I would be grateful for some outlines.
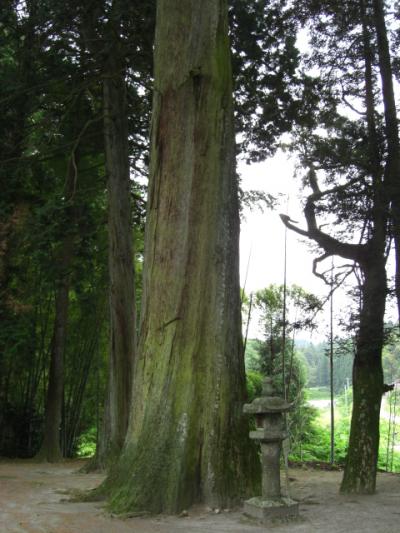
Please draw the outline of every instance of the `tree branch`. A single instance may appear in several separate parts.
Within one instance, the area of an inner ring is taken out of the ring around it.
[[[346,259],[361,263],[364,261],[366,253],[366,244],[351,244],[342,242],[324,232],[318,227],[315,212],[315,203],[326,195],[335,193],[343,190],[359,180],[359,178],[354,179],[345,184],[341,185],[322,191],[320,190],[315,170],[312,164],[309,164],[309,173],[308,175],[310,187],[314,190],[312,194],[308,196],[304,210],[304,214],[307,222],[307,231],[296,226],[292,220],[286,215],[280,214],[281,219],[285,226],[290,229],[303,236],[315,241],[325,252],[325,256],[338,255]]]

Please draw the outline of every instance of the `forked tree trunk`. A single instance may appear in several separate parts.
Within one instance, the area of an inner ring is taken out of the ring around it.
[[[132,409],[126,444],[118,465],[111,472],[102,489],[109,494],[111,507],[116,511],[138,510],[175,512],[199,500],[216,506],[228,505],[245,494],[257,476],[254,471],[258,461],[254,449],[249,448],[247,424],[242,415],[242,406],[245,400],[245,378],[242,346],[238,265],[239,218],[235,165],[230,57],[227,29],[227,2],[216,0],[160,0],[158,4],[155,57],[155,81],[153,110],[151,163],[145,249],[146,259],[138,362],[135,367]]]
[[[106,155],[108,206],[109,278],[110,282],[109,294],[110,316],[109,378],[103,427],[97,458],[98,466],[105,467],[117,457],[123,445],[128,425],[131,394],[132,372],[136,348],[136,325],[132,220],[129,161],[128,154],[128,136],[125,81],[123,61],[119,61],[117,52],[109,57],[103,88],[105,145]]]
[[[364,267],[363,305],[360,316],[360,325],[357,342],[357,347],[353,367],[353,406],[348,453],[340,492],[347,493],[364,493],[371,494],[375,492],[378,455],[379,447],[379,432],[380,410],[383,388],[383,375],[381,355],[383,344],[383,332],[386,291],[386,275],[384,258]]]

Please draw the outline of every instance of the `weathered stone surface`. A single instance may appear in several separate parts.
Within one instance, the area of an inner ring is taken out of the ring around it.
[[[243,408],[244,412],[249,414],[268,413],[280,413],[289,411],[293,406],[293,404],[285,401],[284,399],[277,397],[260,397],[253,400],[252,404],[245,404]]]
[[[265,378],[263,385],[263,396],[255,399],[251,404],[244,405],[243,409],[244,413],[254,414],[256,421],[256,429],[250,432],[249,438],[260,441],[261,451],[262,477],[262,497],[255,497],[245,502],[244,513],[264,523],[276,520],[283,520],[292,519],[298,516],[298,503],[281,495],[280,476],[280,458],[282,446],[282,442],[288,435],[283,414],[291,409],[293,405],[287,402],[282,398],[273,395],[274,391],[271,378]]]
[[[244,503],[244,513],[249,516],[265,524],[275,521],[293,519],[297,518],[299,514],[299,504],[290,498],[281,498],[278,500],[265,500],[259,497],[254,497]]]

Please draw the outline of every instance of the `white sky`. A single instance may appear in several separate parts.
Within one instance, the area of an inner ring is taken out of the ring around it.
[[[294,161],[285,153],[279,152],[276,156],[262,163],[248,165],[239,161],[238,169],[242,179],[241,185],[244,190],[261,190],[273,195],[282,194],[279,206],[274,210],[266,210],[263,214],[256,208],[252,211],[246,208],[241,224],[240,253],[240,264],[241,286],[243,287],[246,278],[245,292],[249,293],[264,288],[270,284],[283,284],[284,254],[284,244],[285,228],[279,217],[279,213],[288,213],[291,218],[299,222],[301,227],[306,228],[301,203],[301,195],[298,178],[294,178]],[[287,231],[287,285],[296,284],[321,297],[327,296],[329,287],[312,273],[312,262],[316,255],[308,247],[305,239],[291,231]],[[327,308],[318,332],[313,333],[311,340],[318,342],[326,338]],[[258,327],[258,319],[255,315],[250,324],[249,338],[260,337],[260,331]],[[336,308],[346,305],[344,296],[338,294]],[[309,333],[299,333],[300,338],[309,338]],[[325,264],[323,268],[329,268],[330,264]],[[289,202],[287,207],[287,196]]]
[[[242,189],[247,190],[261,190],[276,196],[281,193],[279,205],[274,211],[266,210],[263,214],[257,207],[252,211],[246,209],[241,224],[240,252],[241,256],[241,284],[243,285],[250,253],[249,273],[246,284],[246,293],[264,288],[271,283],[283,284],[284,248],[285,228],[278,214],[288,212],[292,219],[299,221],[304,226],[298,182],[294,177],[294,164],[283,152],[278,155],[263,163],[248,165],[244,163],[239,164],[239,171],[242,177]],[[289,284],[296,283],[311,291],[320,293],[324,288],[324,283],[312,274],[312,262],[313,256],[306,245],[306,240],[288,230],[287,237],[287,275]],[[289,204],[287,209],[287,196],[289,196]]]
[[[289,159],[289,155],[280,151],[276,156],[262,163],[247,165],[240,161],[237,167],[242,178],[241,187],[245,190],[260,190],[275,196],[281,194],[280,204],[273,211],[267,210],[263,213],[256,208],[252,211],[246,208],[241,224],[240,251],[240,267],[241,287],[245,286],[246,295],[273,284],[283,284],[284,276],[284,245],[285,227],[279,218],[279,213],[286,213],[302,227],[306,228],[301,199],[305,193],[300,191],[299,178],[294,178],[294,160]],[[312,273],[312,262],[316,255],[307,245],[307,240],[292,231],[287,230],[287,285],[296,284],[324,299],[329,295],[329,287],[319,278]],[[329,302],[320,314],[318,330],[312,333],[300,332],[297,337],[315,342],[320,342],[329,338]],[[351,304],[350,299],[346,296],[344,288],[340,288],[334,292],[334,335],[342,333],[337,325],[340,317]],[[258,324],[259,318],[254,314],[249,327],[249,338],[262,338],[262,331]],[[393,321],[397,321],[397,309],[394,301],[388,302],[386,318]],[[389,276],[394,274],[394,260],[393,253],[389,256],[388,269]],[[329,269],[331,264],[329,259],[319,265],[319,271]],[[335,264],[347,263],[339,258],[334,258]],[[347,284],[348,289],[355,280],[350,277]],[[287,199],[289,195],[289,203],[287,209]]]

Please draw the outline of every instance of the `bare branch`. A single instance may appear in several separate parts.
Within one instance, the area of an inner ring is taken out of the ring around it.
[[[98,121],[103,118],[103,114],[93,119],[90,119],[86,122],[75,141],[73,146],[71,152],[70,160],[73,167],[74,172],[73,185],[71,196],[71,201],[75,194],[76,190],[78,171],[76,163],[76,151],[78,147],[83,136],[90,125]]]
[[[317,267],[318,263],[319,263],[331,256],[333,254],[327,253],[326,253],[321,256],[318,257],[313,260],[313,266],[312,270],[313,274],[323,280],[325,284],[330,285],[331,285],[330,281],[326,279],[325,274],[326,273],[320,273],[317,271]]]
[[[344,184],[338,185],[329,189],[322,191],[318,188],[318,192],[314,192],[314,188],[313,190],[313,194],[308,197],[308,201],[312,201],[315,202],[321,199],[325,196],[339,192],[341,192],[345,190],[351,186],[363,180],[363,177],[358,177],[350,180]],[[313,188],[311,182],[310,184],[311,188]]]
[[[291,221],[290,217],[284,214],[279,215],[282,221],[288,229],[290,229],[303,236],[311,239],[312,238],[309,233],[309,232],[300,228],[299,228],[292,223],[294,221]]]

